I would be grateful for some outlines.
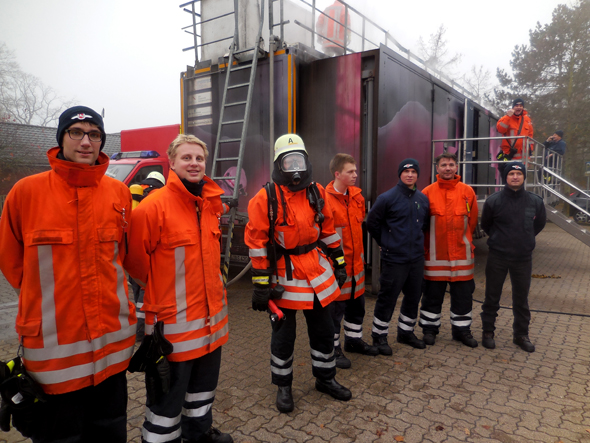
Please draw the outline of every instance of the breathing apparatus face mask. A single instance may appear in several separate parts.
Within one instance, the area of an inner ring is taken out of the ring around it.
[[[300,173],[307,171],[306,161],[305,156],[299,152],[287,153],[282,159],[280,166],[282,172],[289,176],[292,184],[296,185],[300,183],[302,178],[302,174]]]

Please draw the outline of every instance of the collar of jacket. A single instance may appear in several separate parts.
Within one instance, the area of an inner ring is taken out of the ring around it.
[[[517,191],[513,190],[506,184],[504,188],[504,193],[510,197],[514,198],[519,197],[525,193],[526,191],[524,183],[523,184]]]
[[[97,164],[91,165],[58,159],[57,156],[60,150],[59,146],[47,150],[47,156],[51,167],[54,172],[68,183],[68,185],[75,187],[95,187],[99,184],[109,166],[109,158],[104,152],[100,152],[97,160]]]
[[[410,197],[414,195],[414,194],[417,190],[417,186],[415,185],[414,184],[414,189],[411,189],[401,181],[401,178],[397,185],[399,188],[400,186],[401,191],[405,196]]]
[[[436,177],[437,179],[436,183],[442,188],[448,189],[453,188],[460,182],[461,178],[462,177],[455,174],[454,178],[450,180],[445,180],[440,178],[439,174],[437,174]]]
[[[200,197],[195,196],[188,191],[176,173],[172,170],[170,170],[167,184],[166,185],[169,189],[181,195],[185,198],[191,201],[196,201],[200,198],[205,199],[213,198],[224,194],[224,192],[213,180],[206,176],[202,179],[206,182],[203,188]]]
[[[334,180],[332,180],[326,187],[326,192],[338,197],[340,196],[343,197],[349,196],[350,198],[354,198],[354,197],[362,192],[361,189],[355,186],[348,186],[347,189],[347,193],[346,195],[339,192],[335,189],[334,184]]]

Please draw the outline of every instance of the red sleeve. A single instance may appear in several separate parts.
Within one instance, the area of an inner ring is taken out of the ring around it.
[[[245,242],[249,248],[249,253],[252,263],[254,269],[264,270],[270,267],[269,261],[267,257],[267,246],[269,239],[269,234],[270,224],[268,214],[268,203],[266,189],[261,189],[256,196],[251,199],[248,206],[248,214],[249,220],[246,226],[244,236]]]

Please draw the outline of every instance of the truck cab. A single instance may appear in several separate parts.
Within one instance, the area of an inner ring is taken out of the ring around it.
[[[160,156],[157,151],[133,151],[129,152],[120,152],[112,155],[106,175],[121,181],[128,186],[139,183],[147,178],[148,174],[154,171],[162,173],[167,181],[169,169],[168,158]]]
[[[180,132],[180,124],[127,130],[121,131],[121,151],[112,155],[106,175],[121,181],[128,186],[138,184],[146,178],[149,173],[156,171],[162,174],[167,181],[169,173],[169,164],[166,152],[169,145]]]

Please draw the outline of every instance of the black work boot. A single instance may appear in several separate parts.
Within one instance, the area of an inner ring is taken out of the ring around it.
[[[474,338],[469,330],[464,330],[460,331],[454,331],[452,332],[452,336],[453,340],[456,340],[461,342],[465,345],[472,348],[476,348],[478,345],[478,343]]]
[[[435,344],[436,336],[433,332],[426,331],[423,335],[423,340],[425,344],[431,346]]]
[[[350,390],[345,387],[341,385],[333,378],[328,380],[324,380],[316,378],[315,388],[319,391],[325,393],[338,400],[347,401],[352,398],[352,394]]]
[[[375,346],[378,350],[379,354],[383,355],[390,356],[394,353],[393,352],[390,346],[388,345],[387,336],[381,336],[379,337],[373,337],[373,346]]]
[[[535,347],[531,342],[528,336],[529,335],[523,335],[521,336],[514,336],[513,341],[513,343],[517,345],[523,350],[527,352],[531,353],[535,351]]]
[[[287,386],[278,386],[276,401],[276,406],[278,411],[282,413],[286,413],[294,411],[294,402],[293,400],[291,386],[289,385]]]
[[[482,337],[482,344],[485,348],[490,349],[495,349],[495,347],[494,332],[488,331],[484,331]]]
[[[233,439],[228,433],[223,433],[219,430],[213,427],[211,427],[208,431],[197,440],[196,439],[195,443],[233,443]]]
[[[343,369],[347,369],[351,367],[351,361],[343,354],[341,346],[336,346],[335,348],[334,346],[335,363],[337,368]]]
[[[370,345],[360,338],[353,339],[345,339],[344,350],[348,352],[357,353],[365,355],[375,356],[379,354],[379,350],[374,346]]]
[[[413,332],[407,333],[399,333],[398,331],[397,338],[397,342],[403,344],[411,346],[417,349],[423,349],[426,347],[425,342],[417,338]]]

